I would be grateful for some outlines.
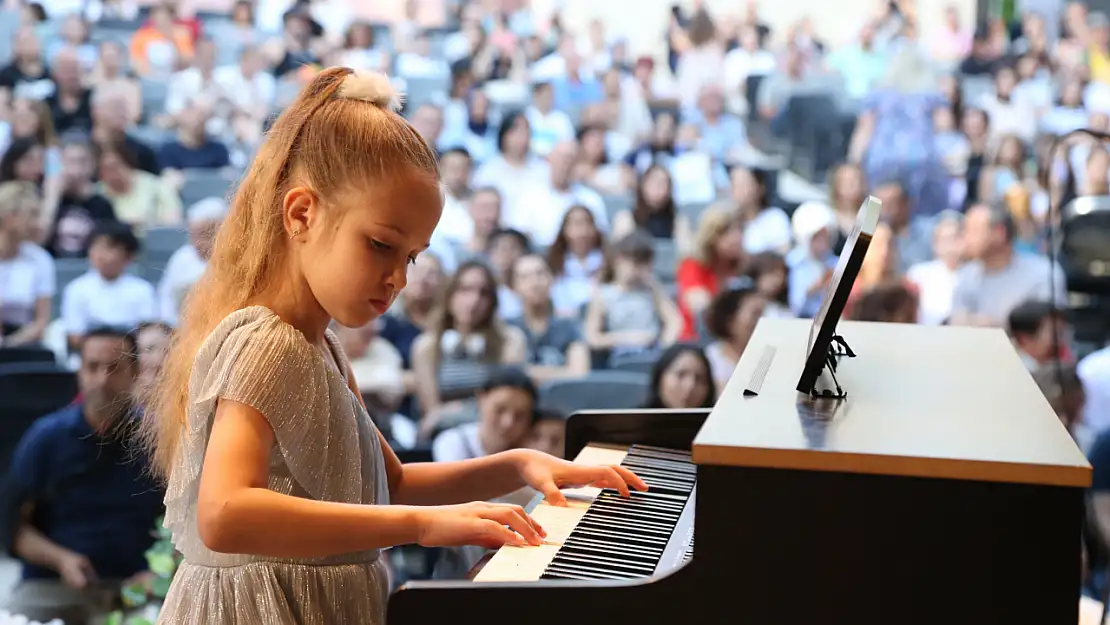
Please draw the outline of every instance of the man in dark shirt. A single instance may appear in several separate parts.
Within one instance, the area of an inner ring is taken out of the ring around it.
[[[88,133],[92,129],[91,92],[82,85],[80,62],[75,50],[67,48],[59,52],[54,59],[52,70],[55,86],[55,91],[46,101],[51,111],[55,133],[61,134],[71,130],[78,130]]]
[[[69,623],[86,623],[118,593],[122,582],[146,570],[145,552],[153,542],[152,529],[162,510],[163,494],[152,480],[142,457],[128,439],[136,418],[128,402],[138,371],[135,338],[118,330],[98,329],[86,334],[81,351],[82,364],[77,374],[82,400],[36,421],[20,440],[12,460],[13,502],[19,514],[9,551],[23,562],[23,580],[14,590],[7,610],[44,623],[57,617]]]
[[[162,146],[159,156],[160,165],[167,169],[179,170],[190,169],[219,169],[230,165],[229,151],[225,144],[208,136],[205,127],[209,115],[207,109],[198,105],[192,105],[181,111],[177,117],[178,127],[177,137]]]
[[[93,183],[94,158],[91,144],[82,136],[63,137],[62,148],[62,191],[51,230],[47,235],[46,249],[56,258],[84,258],[87,254],[88,240],[97,223],[106,220],[115,221],[116,217],[112,204],[97,192]]]
[[[970,55],[959,64],[959,73],[965,75],[992,75],[1000,64],[1000,59],[991,49],[990,33],[985,27],[981,27],[975,31]]]
[[[92,104],[92,119],[93,123],[92,138],[95,144],[102,147],[122,143],[130,153],[134,155],[139,169],[158,175],[161,171],[155,151],[150,147],[126,134],[128,104],[121,91],[103,90],[94,94]]]

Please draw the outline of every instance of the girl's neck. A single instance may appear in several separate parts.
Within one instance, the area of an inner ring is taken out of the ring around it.
[[[316,346],[323,344],[325,332],[332,319],[317,301],[309,289],[304,277],[289,269],[284,276],[279,276],[279,282],[270,289],[251,302],[268,308],[282,320],[297,329],[311,345]]]
[[[729,340],[720,341],[721,351],[730,362],[738,362],[747,344],[746,340],[742,343],[738,343],[731,339]]]
[[[594,250],[593,248],[587,249],[578,249],[568,248],[568,252],[570,253],[570,256],[580,261],[586,260]]]
[[[525,165],[527,161],[527,155],[525,154],[517,155],[503,154],[504,160],[509,164],[516,167],[521,167]]]

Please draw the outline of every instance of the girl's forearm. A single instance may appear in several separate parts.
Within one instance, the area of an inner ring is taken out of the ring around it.
[[[198,511],[198,527],[201,538],[208,548],[221,553],[238,553],[280,558],[317,558],[418,542],[421,524],[419,510],[410,506],[347,504],[314,500],[281,494],[264,488],[249,488],[237,491],[224,501],[207,506],[202,505]]]
[[[404,465],[402,478],[398,487],[392,495],[394,503],[409,505],[447,505],[492,499],[512,492],[525,485],[520,478],[520,467],[529,452],[525,450],[512,450],[480,458],[453,462],[415,463]]]

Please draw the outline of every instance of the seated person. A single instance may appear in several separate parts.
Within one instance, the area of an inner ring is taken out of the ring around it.
[[[447,462],[478,458],[523,446],[531,434],[534,407],[538,392],[527,374],[520,367],[502,367],[493,371],[479,393],[477,403],[479,418],[477,422],[460,425],[442,432],[435,439],[432,447],[433,461]],[[442,550],[433,575],[441,579],[461,578],[475,565],[486,551],[474,545]],[[538,494],[526,486],[495,501],[525,505]]]
[[[393,442],[395,433],[391,427],[393,418],[405,396],[403,359],[397,349],[388,341],[377,334],[377,324],[371,323],[359,328],[349,328],[333,322],[332,326],[349,361],[351,369],[359,386],[359,390],[369,414],[387,439]],[[402,447],[411,447],[415,440],[406,440]],[[415,429],[408,438],[415,439]]]
[[[90,239],[89,260],[91,267],[89,271],[66,286],[62,294],[61,319],[71,350],[79,347],[88,328],[100,326],[131,328],[142,322],[156,320],[156,298],[153,286],[145,280],[124,272],[139,251],[139,242],[128,226],[117,222],[104,222],[97,227]]]
[[[552,290],[553,277],[546,261],[539,254],[527,254],[518,258],[510,273],[513,287],[523,305],[523,315],[508,322],[522,330],[527,340],[529,374],[538,382],[585,376],[589,372],[590,364],[589,350],[581,336],[577,320],[555,317]]]
[[[1066,324],[1060,312],[1048,302],[1031,300],[1019,305],[1008,314],[1008,332],[1023,363],[1031,373],[1055,360],[1056,349],[1065,347],[1065,340],[1061,335]]]
[[[682,329],[682,319],[678,310],[652,275],[654,252],[650,235],[635,231],[616,243],[613,249],[614,258],[611,267],[607,267],[605,278],[588,305],[585,322],[585,333],[588,344],[593,350],[610,350],[613,355],[651,351],[665,347],[676,341]]]
[[[138,376],[137,347],[132,337],[118,330],[97,329],[87,332],[81,344],[81,366],[77,373],[81,400],[36,421],[20,440],[12,461],[11,509],[2,512],[17,519],[8,550],[23,563],[22,579],[4,609],[43,622],[58,618],[70,623],[86,623],[107,600],[118,594],[122,582],[146,570],[145,552],[155,540],[151,531],[162,512],[163,493],[152,479],[146,463],[127,441],[137,420],[128,401]]]
[[[566,418],[562,414],[550,410],[538,409],[534,412],[531,430],[525,440],[524,447],[541,451],[560,458],[565,457]]]

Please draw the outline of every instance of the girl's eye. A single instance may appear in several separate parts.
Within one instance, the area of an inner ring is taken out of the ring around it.
[[[383,252],[390,252],[395,250],[395,247],[391,245],[375,239],[370,239],[371,245],[375,250]],[[409,266],[415,264],[416,256],[414,255],[409,257],[405,260]]]

